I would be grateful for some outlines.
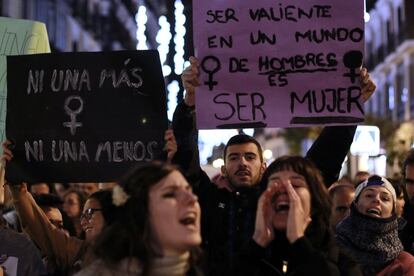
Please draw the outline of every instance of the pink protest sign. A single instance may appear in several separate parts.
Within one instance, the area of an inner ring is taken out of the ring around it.
[[[359,0],[336,1],[316,0],[257,0],[253,1],[237,0],[193,0],[194,43],[201,70],[200,80],[201,85],[197,92],[196,108],[197,112],[197,126],[202,129],[219,128],[286,127],[306,126],[320,124],[353,124],[363,121],[363,106],[361,102],[358,69],[362,63],[364,40],[363,1]]]

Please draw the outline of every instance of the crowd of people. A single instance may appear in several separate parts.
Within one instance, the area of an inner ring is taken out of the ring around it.
[[[192,56],[189,66],[181,76],[186,92],[184,101],[178,105],[173,117],[172,128],[165,133],[167,157],[166,162],[153,161],[137,165],[115,183],[9,183],[4,178],[4,169],[13,157],[9,140],[3,143],[3,160],[0,193],[2,215],[0,219],[0,275],[353,275],[414,275],[414,219],[412,215],[414,203],[414,150],[408,152],[402,171],[403,180],[389,179],[364,172],[357,174],[354,180],[344,178],[338,179],[342,164],[352,142],[356,126],[326,126],[305,156],[281,156],[268,165],[264,160],[261,146],[255,138],[244,134],[234,135],[224,147],[224,161],[220,177],[212,179],[201,169],[198,155],[195,106],[196,88],[199,84],[198,60]],[[361,98],[366,102],[376,88],[365,68],[360,69]]]

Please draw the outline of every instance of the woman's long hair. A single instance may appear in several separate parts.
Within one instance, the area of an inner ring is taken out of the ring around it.
[[[108,265],[113,265],[126,258],[137,258],[143,270],[144,276],[149,273],[153,259],[160,256],[153,243],[154,239],[151,230],[149,218],[149,195],[150,189],[162,179],[177,169],[172,166],[156,162],[142,164],[132,170],[121,180],[119,184],[129,197],[125,204],[117,208],[117,215],[113,223],[104,229],[104,230],[97,240],[94,251],[97,257],[101,259]]]

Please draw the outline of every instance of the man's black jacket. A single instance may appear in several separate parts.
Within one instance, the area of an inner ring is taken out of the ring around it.
[[[200,167],[198,152],[198,133],[195,127],[194,116],[194,109],[182,103],[177,106],[173,119],[173,127],[178,146],[175,162],[180,165],[183,172],[189,181],[198,197],[202,212],[201,226],[204,253],[207,259],[206,275],[234,275],[234,261],[242,246],[251,239],[254,230],[256,209],[259,196],[264,189],[265,183],[261,183],[253,188],[230,191],[224,188],[219,188],[211,182],[208,176]],[[352,142],[356,126],[324,127],[322,132],[307,153],[306,157],[313,161],[322,173],[325,182],[328,186],[337,180],[344,159]]]

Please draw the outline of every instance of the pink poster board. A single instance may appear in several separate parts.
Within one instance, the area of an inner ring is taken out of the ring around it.
[[[291,127],[323,124],[328,125],[354,124],[363,121],[363,104],[361,103],[358,70],[362,62],[364,40],[363,1],[359,0],[336,1],[316,0],[257,0],[253,1],[237,0],[193,0],[194,44],[201,71],[200,79],[201,85],[198,90],[196,103],[197,115],[197,127],[201,129],[224,128]]]

